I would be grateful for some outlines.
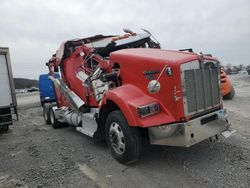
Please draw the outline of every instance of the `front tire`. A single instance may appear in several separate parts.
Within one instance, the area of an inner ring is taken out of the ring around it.
[[[139,159],[142,149],[142,139],[141,132],[137,129],[139,128],[130,127],[127,122],[124,116],[120,110],[118,110],[110,113],[107,118],[106,123],[106,139],[111,153],[114,158],[119,162],[125,164],[129,164],[135,162]]]

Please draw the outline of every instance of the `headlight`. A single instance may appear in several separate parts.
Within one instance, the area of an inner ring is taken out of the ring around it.
[[[145,117],[159,112],[160,111],[160,107],[158,103],[152,103],[147,105],[141,106],[140,105],[137,109],[138,111],[138,115],[141,117]]]
[[[155,94],[159,92],[160,88],[160,83],[156,80],[151,80],[148,84],[148,90],[151,94]]]

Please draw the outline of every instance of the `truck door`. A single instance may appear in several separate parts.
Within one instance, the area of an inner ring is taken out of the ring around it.
[[[6,54],[1,54],[0,52],[0,77],[1,75],[0,82],[0,107],[5,106],[10,106],[8,105],[13,104],[12,94],[11,93],[10,82],[7,63]]]

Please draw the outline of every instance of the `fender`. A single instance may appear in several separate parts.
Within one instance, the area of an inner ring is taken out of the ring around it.
[[[162,106],[158,100],[149,96],[144,93],[138,88],[130,84],[126,84],[112,90],[107,91],[103,98],[101,105],[103,105],[107,103],[107,99],[115,103],[123,113],[129,125],[131,126],[148,127],[160,125],[171,122],[175,121],[171,114]],[[161,109],[162,110],[158,113],[147,117],[141,118],[138,116],[137,107],[152,103],[157,101],[160,105]]]

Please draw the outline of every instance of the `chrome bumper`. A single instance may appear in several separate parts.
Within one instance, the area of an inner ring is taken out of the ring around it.
[[[220,110],[216,111],[194,119],[189,121],[185,123],[181,123],[171,124],[149,128],[150,140],[151,144],[163,145],[176,146],[181,146],[188,147],[200,142],[211,137],[222,133],[229,130],[230,124],[227,119],[227,112],[225,108]]]

